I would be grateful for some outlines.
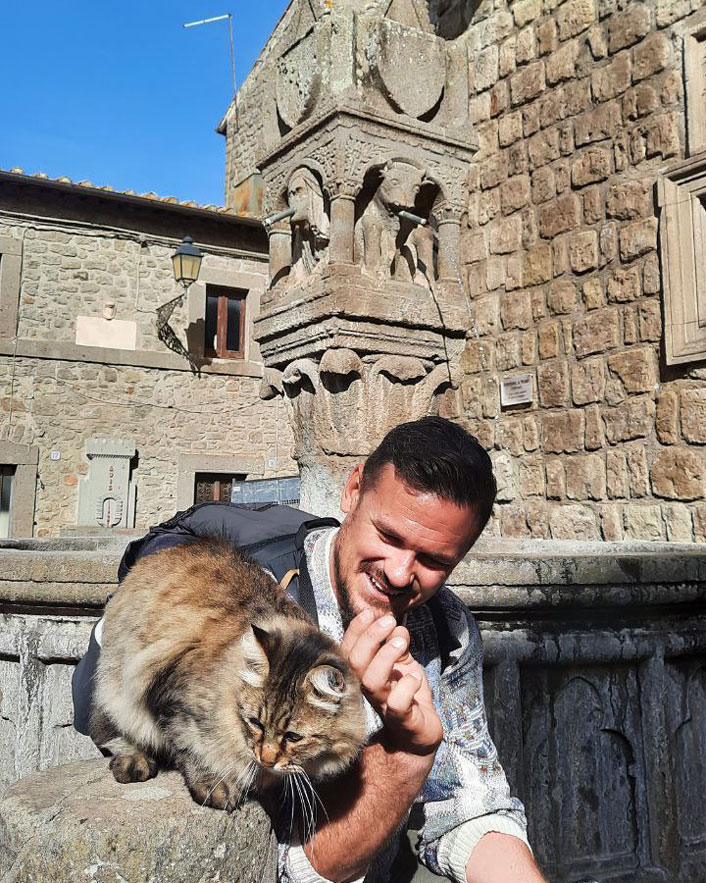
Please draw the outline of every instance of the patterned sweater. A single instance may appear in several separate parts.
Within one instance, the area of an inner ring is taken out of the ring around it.
[[[482,648],[478,628],[472,615],[449,589],[442,587],[434,597],[433,611],[427,603],[413,608],[406,614],[405,625],[411,634],[410,653],[424,668],[443,727],[444,736],[431,771],[419,797],[424,821],[420,834],[419,855],[429,869],[458,883],[466,883],[465,866],[478,840],[491,830],[512,835],[527,843],[525,814],[521,802],[510,795],[509,787],[487,728],[482,689]],[[329,567],[331,547],[337,528],[312,532],[305,540],[305,552],[314,590],[321,630],[340,644],[344,629],[331,581]],[[279,839],[279,878],[282,883],[327,883],[310,864],[300,844],[288,841],[288,830]],[[396,840],[376,860],[364,879],[366,883],[382,883],[389,878],[388,870],[398,852]],[[369,736],[381,728],[381,720],[366,701]],[[440,630],[446,633],[441,648],[452,648],[442,672]]]

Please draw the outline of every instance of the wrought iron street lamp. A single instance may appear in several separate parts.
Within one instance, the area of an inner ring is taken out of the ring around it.
[[[197,281],[203,256],[201,250],[193,244],[193,239],[189,236],[185,236],[183,241],[172,256],[173,270],[176,281],[182,285],[185,290],[193,283]]]

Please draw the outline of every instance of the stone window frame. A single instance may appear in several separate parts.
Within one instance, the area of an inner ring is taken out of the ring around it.
[[[0,338],[14,338],[16,333],[21,283],[22,244],[22,239],[10,236],[0,236]]]
[[[265,290],[266,280],[264,276],[230,269],[209,267],[202,265],[199,280],[191,285],[188,294],[188,325],[192,332],[187,334],[189,348],[196,356],[205,357],[214,362],[227,363],[237,361],[261,361],[259,346],[253,338],[254,320],[259,314],[261,297]],[[238,360],[205,355],[205,330],[207,285],[246,291],[246,313],[243,331],[242,355]],[[202,471],[219,471],[217,470],[198,470]]]
[[[178,511],[188,508],[194,504],[195,482],[196,473],[241,474],[258,477],[264,477],[264,465],[262,459],[256,457],[252,458],[208,453],[190,453],[188,454],[179,454],[177,460],[177,474],[176,507]]]
[[[10,515],[9,538],[32,537],[34,532],[34,521],[36,486],[37,481],[39,454],[39,447],[17,444],[7,441],[0,441],[0,464],[15,467],[13,498]]]
[[[685,21],[680,29],[683,37],[685,85],[686,93],[686,114],[688,145],[688,154],[693,155],[700,151],[706,151],[706,115],[702,112],[706,98],[706,10],[703,10]]]
[[[658,202],[660,209],[660,246],[663,271],[665,356],[667,364],[680,364],[706,359],[706,151],[699,155],[674,165],[658,180]]]

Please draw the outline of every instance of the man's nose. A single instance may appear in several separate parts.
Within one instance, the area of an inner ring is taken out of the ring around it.
[[[400,552],[390,561],[388,561],[388,565],[385,569],[387,578],[391,586],[395,588],[405,588],[411,584],[413,574],[415,558],[414,552]]]

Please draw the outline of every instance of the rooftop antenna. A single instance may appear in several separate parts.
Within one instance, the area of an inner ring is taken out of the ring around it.
[[[222,15],[188,23],[183,24],[183,28],[187,29],[205,24],[228,20],[228,25],[231,63],[232,81],[233,95],[235,98],[236,92],[236,80],[233,35],[233,17],[231,13],[227,13]]]

